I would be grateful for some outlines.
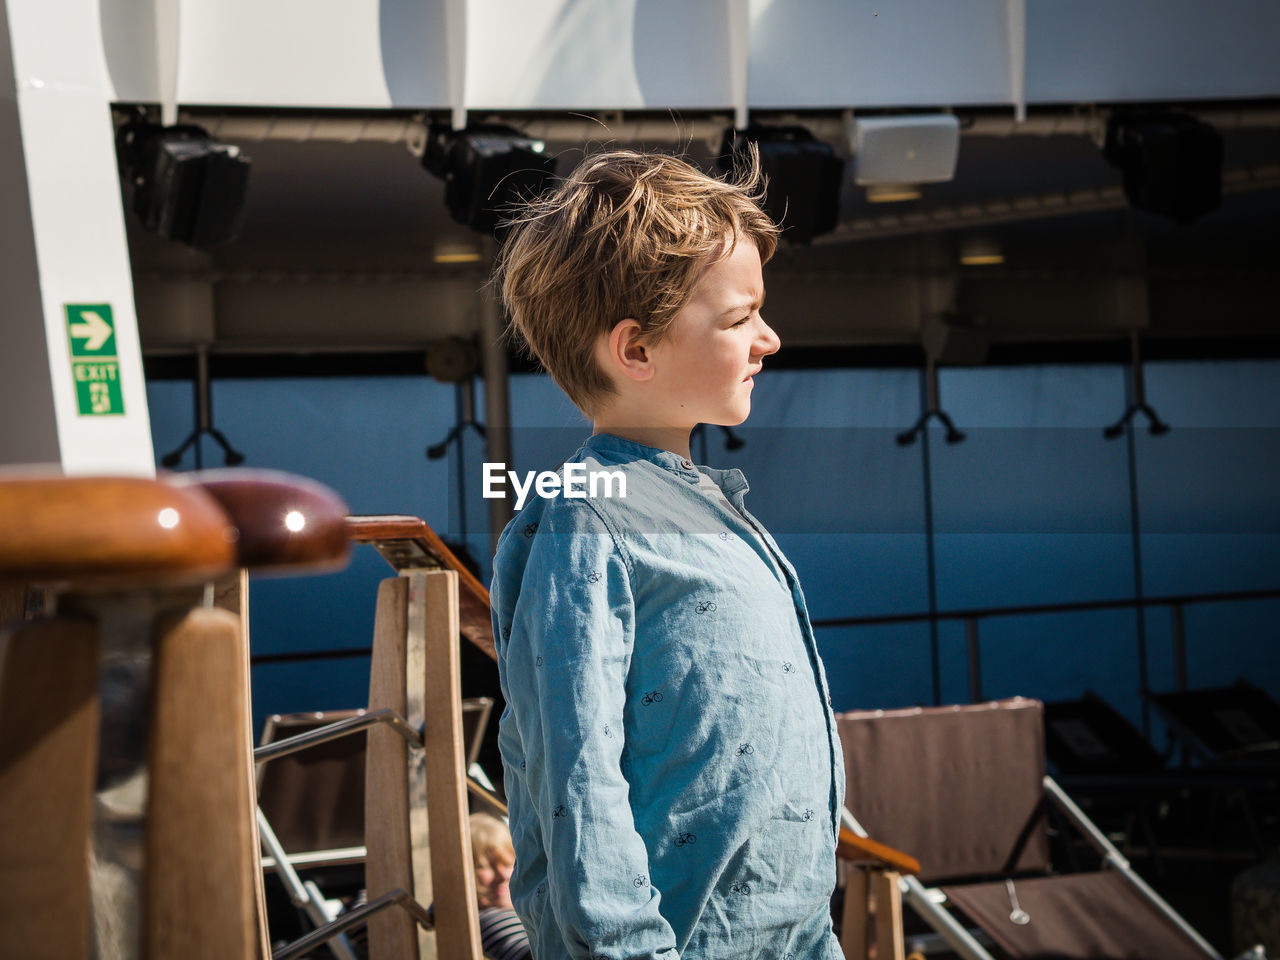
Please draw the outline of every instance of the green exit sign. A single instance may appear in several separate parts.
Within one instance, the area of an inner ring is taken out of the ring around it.
[[[78,413],[82,415],[122,415],[124,411],[113,316],[110,304],[65,304],[65,310],[73,378],[76,393]]]

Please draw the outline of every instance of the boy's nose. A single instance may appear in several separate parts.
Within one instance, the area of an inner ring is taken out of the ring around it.
[[[760,356],[767,356],[777,352],[780,348],[780,338],[761,316],[760,323],[760,330],[756,340],[754,353]]]

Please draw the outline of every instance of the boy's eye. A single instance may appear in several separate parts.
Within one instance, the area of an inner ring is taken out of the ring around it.
[[[739,327],[745,324],[750,320],[750,315],[735,322],[732,326],[735,327]]]

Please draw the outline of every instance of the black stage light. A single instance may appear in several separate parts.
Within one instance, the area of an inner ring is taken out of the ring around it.
[[[1171,218],[1182,225],[1213,211],[1221,202],[1222,136],[1210,125],[1185,114],[1169,112],[1114,114],[1108,122],[1104,152],[1107,161],[1122,170],[1124,192],[1130,204],[1136,208]]]
[[[121,127],[117,135],[117,149],[126,203],[146,227],[168,238],[201,250],[236,239],[243,222],[250,162],[234,145],[214,141],[202,128],[192,125],[161,126],[137,120]]]
[[[745,164],[750,143],[757,144],[763,169],[768,179],[764,207],[769,216],[783,227],[783,236],[792,242],[808,243],[815,237],[833,230],[838,223],[840,208],[840,192],[844,171],[844,162],[830,145],[815,139],[808,130],[800,126],[767,127],[752,124],[745,131],[727,130],[718,163],[723,170],[733,170]]]
[[[433,126],[428,136],[422,159],[424,168],[446,181],[445,201],[453,219],[479,232],[493,234],[509,208],[542,192],[548,185],[555,171],[555,158],[545,153],[545,142],[525,136],[512,128],[500,125],[476,125],[460,132]]]

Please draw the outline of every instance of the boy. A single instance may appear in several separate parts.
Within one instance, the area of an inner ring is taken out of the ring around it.
[[[593,421],[593,434],[574,458],[590,473],[624,471],[626,497],[535,498],[503,532],[495,560],[492,602],[505,709],[499,731],[517,862],[510,889],[538,960],[573,958],[779,958],[835,960],[842,956],[828,916],[844,773],[825,680],[795,573],[742,500],[748,486],[739,471],[695,468],[689,457],[689,432],[698,422],[733,425],[748,417],[754,376],[780,343],[759,312],[764,299],[761,266],[775,250],[778,229],[758,207],[759,160],[737,184],[719,181],[672,157],[618,152],[589,157],[549,196],[530,205],[515,222],[498,267],[514,326],[561,387]]]

